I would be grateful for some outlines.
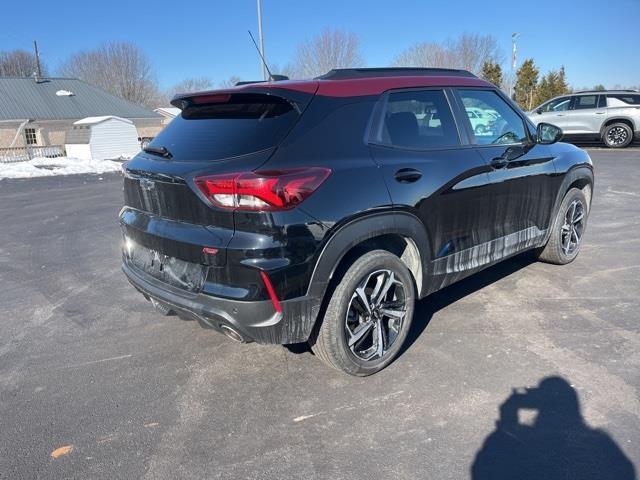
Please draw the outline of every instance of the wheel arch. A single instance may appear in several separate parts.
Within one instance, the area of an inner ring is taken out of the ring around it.
[[[428,235],[421,221],[412,213],[395,211],[369,214],[350,221],[338,228],[324,246],[320,254],[311,278],[308,294],[322,301],[332,281],[339,277],[358,256],[375,249],[387,250],[399,257],[411,272],[416,284],[419,298],[426,292],[426,267],[430,250]]]
[[[603,124],[600,130],[600,137],[603,139],[606,128],[611,125],[617,123],[623,123],[627,125],[631,128],[633,136],[635,129],[635,125],[633,119],[628,117],[620,116],[613,116],[615,117],[608,118]]]
[[[566,172],[565,176],[556,196],[553,208],[553,214],[551,218],[555,219],[562,202],[568,191],[573,188],[578,188],[582,190],[587,198],[588,206],[588,211],[590,211],[593,194],[594,180],[594,176],[592,167],[584,165],[576,165]],[[545,244],[551,234],[551,228],[548,227],[544,242]]]

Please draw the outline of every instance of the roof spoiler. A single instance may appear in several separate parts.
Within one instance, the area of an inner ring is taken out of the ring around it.
[[[170,102],[170,104],[182,110],[196,104],[225,103],[229,101],[231,97],[236,95],[253,94],[275,95],[298,104],[306,104],[309,100],[309,95],[314,96],[318,88],[318,82],[313,81],[295,82],[282,82],[278,80],[273,81],[239,82],[234,86],[226,88],[213,90],[183,93],[176,94]]]

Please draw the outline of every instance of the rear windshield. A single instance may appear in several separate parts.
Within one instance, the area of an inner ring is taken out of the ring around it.
[[[296,106],[283,98],[261,94],[237,94],[226,97],[217,95],[217,103],[188,106],[162,130],[149,145],[156,147],[164,147],[170,152],[174,160],[185,161],[196,161],[217,160],[252,153],[275,146],[281,141],[299,117],[299,112]]]

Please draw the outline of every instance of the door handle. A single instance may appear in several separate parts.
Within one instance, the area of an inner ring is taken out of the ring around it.
[[[565,114],[556,114],[557,117],[561,117],[566,115]]]
[[[600,114],[605,114],[605,112],[595,112],[595,114],[602,115]]]
[[[422,173],[419,170],[411,168],[402,168],[395,173],[395,178],[397,182],[404,183],[410,183],[414,182],[418,180],[422,177]]]

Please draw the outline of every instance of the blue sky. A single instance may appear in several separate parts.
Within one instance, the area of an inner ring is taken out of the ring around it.
[[[296,43],[317,33],[327,26],[351,30],[361,37],[363,54],[368,66],[386,66],[405,48],[420,41],[440,41],[467,32],[495,35],[501,44],[506,68],[509,63],[511,32],[522,32],[518,44],[519,60],[532,56],[543,71],[565,65],[569,82],[575,87],[590,86],[601,83],[608,87],[640,84],[640,0],[618,0],[615,9],[607,8],[608,2],[588,1],[537,0],[532,2],[514,1],[398,0],[394,1],[332,0],[299,1],[263,0],[266,55],[269,63],[285,65],[293,55]],[[236,74],[247,80],[260,78],[258,59],[246,31],[257,32],[256,0],[164,1],[108,0],[104,2],[87,0],[58,2],[37,0],[26,3],[13,0],[4,0],[3,25],[0,31],[0,50],[19,48],[30,49],[32,40],[37,38],[43,58],[52,71],[69,54],[79,50],[92,48],[105,41],[133,41],[149,55],[161,86],[167,87],[185,78],[207,76],[218,82]]]

